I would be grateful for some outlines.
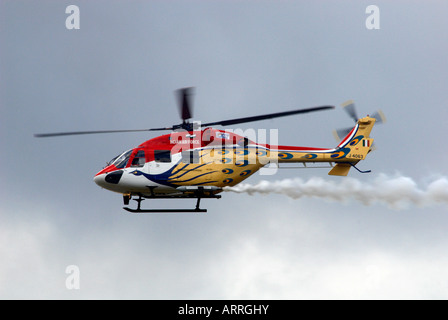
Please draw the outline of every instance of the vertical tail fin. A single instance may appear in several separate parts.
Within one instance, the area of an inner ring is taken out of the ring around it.
[[[365,159],[367,155],[371,150],[374,139],[370,138],[371,131],[375,123],[376,119],[368,116],[358,120],[356,125],[337,147],[337,150],[333,153],[332,157],[335,161],[337,163],[329,173],[329,175],[333,175],[346,176],[351,168],[351,163],[355,164],[361,160]]]

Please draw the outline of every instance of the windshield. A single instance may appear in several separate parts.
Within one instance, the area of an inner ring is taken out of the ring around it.
[[[132,152],[132,149],[127,151],[112,159],[109,164],[111,165],[115,165],[116,168],[120,169],[125,168],[129,160],[129,158]]]

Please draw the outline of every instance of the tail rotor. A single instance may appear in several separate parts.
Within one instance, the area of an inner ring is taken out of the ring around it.
[[[343,109],[348,115],[351,118],[356,122],[354,123],[358,122],[359,118],[357,112],[357,110],[355,104],[353,100],[349,100],[341,104],[341,106]],[[348,127],[346,128],[342,128],[334,130],[333,132],[335,139],[339,142],[345,137],[349,134],[348,133],[352,130],[352,127]],[[386,122],[386,118],[384,114],[381,110],[378,110],[373,113],[369,116],[376,119],[376,124],[382,124]]]

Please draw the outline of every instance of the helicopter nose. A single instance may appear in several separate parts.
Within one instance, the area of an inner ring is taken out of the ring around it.
[[[93,179],[95,183],[99,186],[103,188],[105,188],[106,184],[105,178],[106,176],[106,174],[99,174],[95,175],[94,179]]]
[[[98,185],[106,189],[108,185],[113,184],[118,184],[123,174],[123,170],[117,170],[119,171],[114,171],[110,173],[105,174],[107,173],[100,174],[102,173],[97,174],[94,178],[94,182]]]

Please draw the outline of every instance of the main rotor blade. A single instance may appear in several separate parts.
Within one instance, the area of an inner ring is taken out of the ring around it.
[[[356,122],[359,120],[357,119],[359,119],[357,114],[355,105],[353,100],[349,100],[347,101],[341,105],[351,118]]]
[[[293,115],[323,110],[330,109],[334,109],[334,106],[318,106],[320,107],[315,107],[290,111],[275,113],[255,116],[240,118],[232,119],[221,121],[211,122],[202,124],[202,126],[222,125],[225,126],[237,124],[242,123],[257,121],[268,119]]]
[[[183,88],[176,91],[178,99],[178,104],[180,115],[183,121],[192,118],[192,105],[191,98],[193,94],[193,87],[189,87],[187,88]]]
[[[161,129],[163,128],[159,128],[155,129],[149,129],[129,130],[110,130],[90,131],[82,131],[66,132],[52,133],[34,134],[34,137],[41,138],[49,137],[64,136],[77,135],[94,134],[113,133],[134,132],[150,131],[155,130],[163,130],[165,129],[169,130],[172,128],[167,128]]]

